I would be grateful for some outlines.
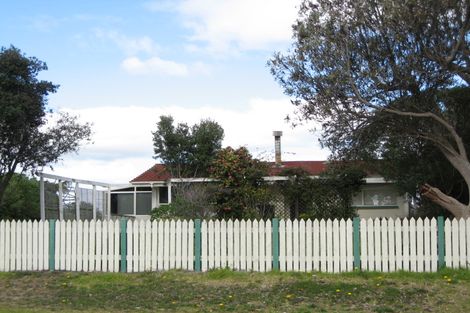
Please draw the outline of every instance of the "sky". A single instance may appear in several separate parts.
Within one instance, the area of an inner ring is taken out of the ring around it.
[[[294,114],[295,108],[271,74],[267,62],[276,51],[286,52],[292,44],[292,28],[301,0],[93,0],[70,1],[24,0],[0,0],[0,47],[15,46],[28,56],[34,56],[48,64],[48,70],[40,73],[40,78],[60,85],[58,92],[48,97],[48,107],[55,112],[69,112],[79,116],[81,121],[93,123],[93,143],[82,147],[78,153],[65,155],[52,169],[46,167],[45,172],[70,177],[118,184],[127,182],[159,161],[154,159],[152,134],[161,115],[172,115],[176,122],[184,122],[191,125],[208,118],[218,122],[225,130],[224,146],[246,146],[255,157],[272,160],[274,153],[273,130],[282,130],[282,160],[325,160],[329,153],[318,144],[319,127],[312,122],[293,128],[285,120],[285,116]]]

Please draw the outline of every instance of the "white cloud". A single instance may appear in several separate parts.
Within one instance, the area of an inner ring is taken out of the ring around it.
[[[189,72],[187,65],[168,60],[164,60],[156,56],[142,61],[139,57],[131,57],[127,58],[121,63],[121,67],[126,71],[132,74],[147,74],[156,73],[168,75],[173,76],[188,76]]]
[[[132,55],[140,52],[144,52],[149,54],[154,53],[158,50],[158,46],[150,37],[146,36],[136,37],[137,38],[127,36],[116,31],[112,30],[95,29],[94,33],[96,37],[103,39],[107,39],[113,42],[122,50],[128,55]]]
[[[292,26],[297,16],[300,0],[227,0],[223,1],[217,0],[182,0],[177,7],[177,11],[182,15],[185,24],[193,33],[190,39],[195,42],[204,42],[209,51],[215,53],[224,53],[245,50],[272,49],[276,45],[289,43],[292,35]],[[160,2],[154,2],[157,7]]]
[[[94,144],[84,147],[78,155],[69,155],[60,163],[56,167],[55,172],[64,176],[115,183],[125,183],[147,169],[156,161],[152,159],[153,153],[153,145],[151,132],[155,130],[155,126],[160,115],[172,115],[177,122],[196,123],[205,118],[210,118],[218,123],[224,128],[225,134],[223,145],[232,147],[245,146],[256,156],[273,159],[274,147],[272,130],[283,130],[282,147],[284,160],[325,160],[329,152],[320,148],[313,134],[309,131],[313,125],[299,127],[292,129],[284,121],[284,117],[292,112],[293,108],[288,99],[251,99],[247,110],[232,110],[213,107],[188,108],[173,106],[138,107],[102,107],[83,109],[70,109],[64,110],[74,114],[78,114],[82,120],[93,123],[94,137]]]
[[[209,75],[211,72],[211,67],[202,62],[197,62],[190,64],[179,63],[169,60],[165,60],[156,56],[143,60],[137,57],[129,57],[123,60],[121,64],[122,68],[129,73],[137,75],[144,74],[161,74],[170,76],[185,77],[191,74]]]

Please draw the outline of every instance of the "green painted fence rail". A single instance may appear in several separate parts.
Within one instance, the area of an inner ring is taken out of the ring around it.
[[[56,220],[49,220],[49,269],[50,271],[54,271],[55,267],[55,224]]]
[[[356,270],[360,269],[361,267],[360,244],[360,218],[356,216],[353,220],[353,253],[354,259],[353,268]]]
[[[201,245],[201,220],[197,218],[194,222],[194,228],[195,232],[194,241],[194,261],[195,259],[194,266],[194,270],[198,272],[202,271],[201,270],[201,251],[202,253]]]
[[[120,272],[127,272],[127,219],[121,219],[120,222],[120,251],[121,255]]]
[[[279,270],[279,251],[280,253],[279,246],[279,219],[275,218],[272,221],[272,249],[273,261],[272,266],[273,270]]]
[[[439,216],[437,221],[438,223],[438,268],[442,268],[445,267],[445,241],[444,222],[444,218],[441,216]]]

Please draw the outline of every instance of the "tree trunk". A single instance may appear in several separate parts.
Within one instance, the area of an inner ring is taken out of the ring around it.
[[[421,187],[421,194],[432,201],[446,209],[450,212],[457,218],[470,218],[470,206],[464,204],[460,202],[454,198],[443,193],[439,188],[430,186],[429,184],[426,184]]]
[[[421,187],[421,194],[450,212],[457,218],[466,218],[470,217],[470,204],[464,204],[452,197],[442,192],[439,188],[426,184]],[[464,180],[467,186],[468,193],[470,196],[470,163],[467,157],[467,154],[463,146],[459,152],[455,151],[453,154],[450,150],[439,147],[442,153],[455,169],[457,170]],[[464,142],[456,133],[456,142]]]

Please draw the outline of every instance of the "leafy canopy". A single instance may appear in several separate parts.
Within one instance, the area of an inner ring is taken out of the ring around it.
[[[230,147],[226,147],[218,152],[211,168],[211,177],[215,179],[218,187],[215,197],[216,204],[218,209],[217,213],[220,218],[239,218],[260,217],[264,212],[266,203],[269,196],[267,187],[264,181],[263,177],[267,175],[267,164],[253,157],[245,147],[234,149]]]
[[[216,153],[220,150],[224,134],[223,128],[217,123],[208,119],[204,120],[190,127],[185,123],[178,123],[175,127],[173,117],[169,116],[160,116],[160,120],[157,124],[157,130],[153,133],[154,148],[155,158],[161,159],[173,177],[183,178],[194,177],[207,177],[209,168]]]
[[[36,179],[27,177],[26,175],[20,174],[14,174],[5,192],[4,198],[0,208],[0,219],[13,219],[17,220],[30,219],[39,219],[40,215],[39,200],[39,183]]]
[[[48,81],[41,80],[37,77],[41,71],[47,70],[46,64],[34,57],[27,57],[18,49],[14,47],[0,49],[0,205],[6,189],[15,172],[33,172],[37,169],[56,162],[64,154],[78,151],[82,142],[90,140],[91,129],[89,124],[80,124],[76,117],[63,113],[58,113],[55,123],[48,121],[47,116],[47,96],[57,91],[58,86]]]

